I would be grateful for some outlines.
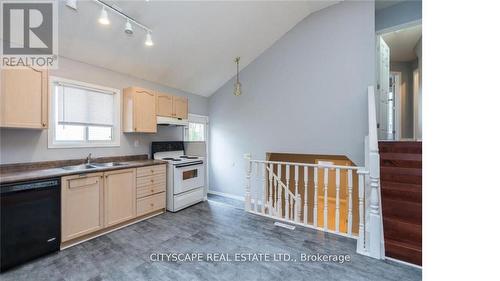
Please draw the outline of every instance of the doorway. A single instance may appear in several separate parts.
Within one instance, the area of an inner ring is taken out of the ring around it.
[[[421,73],[422,57],[421,53],[422,29],[421,22],[413,23],[412,24],[383,31],[377,34],[377,116],[378,134],[379,140],[420,140],[422,128],[421,115],[422,110],[421,105]]]

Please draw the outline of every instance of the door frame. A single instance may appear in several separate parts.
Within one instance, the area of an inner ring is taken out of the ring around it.
[[[394,112],[395,112],[394,116],[395,132],[395,140],[401,140],[401,131],[402,123],[401,112],[402,114],[401,105],[401,88],[402,72],[398,71],[390,71],[390,74],[395,76],[395,82],[394,104],[395,108]]]

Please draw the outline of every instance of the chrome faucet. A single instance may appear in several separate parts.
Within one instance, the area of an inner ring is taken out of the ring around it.
[[[92,154],[90,152],[86,159],[86,164],[89,165],[90,165],[91,159]]]

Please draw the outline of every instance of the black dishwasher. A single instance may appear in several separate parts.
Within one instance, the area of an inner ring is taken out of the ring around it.
[[[0,272],[43,255],[59,250],[60,246],[60,219],[61,215],[60,198],[60,178],[52,178],[43,180],[6,184],[0,185],[1,217],[1,239]]]

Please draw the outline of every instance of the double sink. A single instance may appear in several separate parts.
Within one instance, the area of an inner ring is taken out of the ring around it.
[[[80,170],[82,171],[101,168],[115,167],[120,166],[124,166],[128,165],[127,163],[113,162],[108,162],[106,163],[90,163],[78,165],[68,166],[63,167],[61,168],[67,170],[76,171]]]

